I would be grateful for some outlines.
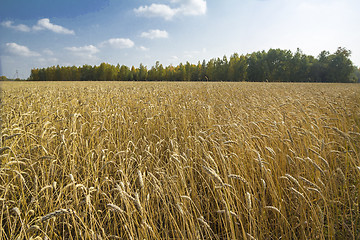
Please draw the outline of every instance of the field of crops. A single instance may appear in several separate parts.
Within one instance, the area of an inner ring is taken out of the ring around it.
[[[1,84],[0,207],[0,239],[360,239],[360,85],[350,84],[206,83],[45,82],[14,83],[6,82]]]

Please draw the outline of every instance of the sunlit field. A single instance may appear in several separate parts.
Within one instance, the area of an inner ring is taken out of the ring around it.
[[[18,83],[4,82],[1,87],[0,206],[0,239],[360,239],[360,84],[208,83],[66,82],[25,82]]]

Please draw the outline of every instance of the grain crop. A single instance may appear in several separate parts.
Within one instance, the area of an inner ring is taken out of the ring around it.
[[[360,239],[360,85],[351,84],[261,83],[84,82],[2,82],[1,89],[0,195],[0,239]]]

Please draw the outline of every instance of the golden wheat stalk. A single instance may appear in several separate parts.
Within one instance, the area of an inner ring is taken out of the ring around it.
[[[42,223],[43,222],[48,220],[54,217],[66,214],[76,214],[76,212],[74,210],[70,209],[61,209],[57,210],[53,212],[49,213],[41,218]]]
[[[120,213],[125,213],[125,211],[123,210],[118,206],[114,204],[107,204],[107,208],[108,206],[109,208],[114,210]]]
[[[215,172],[216,171],[208,167],[204,166],[202,166],[206,173],[212,177],[220,186],[224,186],[224,183],[220,176]]]
[[[140,189],[144,188],[144,183],[141,171],[139,170],[137,170],[138,180],[138,188]]]
[[[237,179],[241,181],[242,182],[247,185],[248,183],[245,178],[241,177],[243,176],[233,174],[229,174],[228,177],[229,178],[233,179]]]

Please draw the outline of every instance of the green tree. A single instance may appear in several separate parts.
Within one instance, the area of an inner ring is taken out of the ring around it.
[[[92,80],[109,81],[149,81],[197,81],[201,80],[212,81],[244,81],[259,82],[263,81],[322,82],[356,82],[359,78],[359,69],[354,67],[350,59],[351,52],[344,48],[339,47],[335,53],[331,54],[327,51],[322,51],[317,58],[310,55],[304,55],[299,48],[293,55],[290,50],[273,49],[269,49],[268,52],[260,51],[241,56],[237,53],[231,55],[229,61],[225,55],[221,58],[216,58],[210,59],[207,63],[204,59],[201,63],[193,64],[187,61],[185,64],[181,63],[177,66],[170,65],[165,67],[158,61],[148,70],[146,66],[140,64],[139,68],[131,67],[131,71],[128,66],[117,64],[116,66],[106,63],[102,63],[98,66],[83,65],[82,67],[61,67],[58,65],[40,69],[32,69],[29,80],[46,81],[52,80],[59,81],[77,80],[88,81]]]
[[[255,52],[249,55],[247,55],[248,68],[247,69],[247,77],[248,81],[253,82],[261,82],[266,81],[269,74],[269,72],[267,64],[265,57],[266,57],[266,53],[267,52],[264,51],[260,52]]]
[[[58,64],[55,69],[54,80],[55,81],[61,81],[65,80],[63,78],[63,68],[61,68]]]
[[[177,66],[176,70],[175,79],[177,81],[186,81],[186,75],[187,75],[185,66],[181,63]]]
[[[290,78],[290,70],[289,65],[291,61],[292,57],[292,55],[291,51],[287,50],[275,49],[270,49],[264,56],[266,60],[266,64],[268,69],[267,75],[266,77],[268,81],[273,82],[278,81],[276,82],[282,81],[286,82],[291,81]]]
[[[137,69],[133,66],[131,67],[130,76],[130,80],[133,81],[139,81],[139,76],[138,71],[139,73],[138,69]]]
[[[353,67],[353,71],[351,75],[350,76],[350,81],[354,83],[360,83],[360,68],[359,68],[355,66]]]
[[[0,76],[0,81],[7,81],[8,80],[6,76]]]
[[[81,81],[91,81],[96,79],[95,76],[96,72],[95,74],[96,68],[91,66],[92,65],[84,65],[80,70],[81,77],[80,78]]]
[[[176,74],[176,70],[174,66],[170,65],[166,67],[165,70],[165,76],[164,80],[167,81],[174,81],[175,79]]]
[[[298,48],[296,52],[289,61],[288,66],[289,72],[289,77],[288,81],[295,82],[306,82],[311,81],[310,74],[310,69],[314,59],[313,57],[311,58],[306,55]]]
[[[206,66],[206,74],[207,80],[211,81],[215,81],[215,59],[210,59]]]
[[[120,69],[117,75],[117,80],[122,81],[128,81],[132,80],[130,78],[130,71],[129,67],[125,66],[126,65],[121,65]]]
[[[227,71],[228,77],[226,78],[230,81],[237,81],[235,82],[245,81],[247,76],[247,68],[248,66],[246,57],[243,55],[239,56],[239,54],[235,53],[230,57],[228,72]]]
[[[40,69],[38,73],[39,79],[39,81],[46,81],[47,80],[46,77],[46,69]]]
[[[34,81],[38,81],[40,80],[39,73],[39,69],[37,68],[35,69],[31,69],[31,73],[29,79],[29,80]]]
[[[351,60],[350,59],[351,51],[346,49],[346,48],[339,47],[335,53],[329,56],[328,62],[328,66],[327,71],[328,81],[333,82],[350,82],[350,76],[353,71],[353,65]]]
[[[199,76],[199,80],[202,81],[206,81],[206,62],[207,61],[203,60],[201,66],[201,71]]]
[[[67,78],[70,80],[79,81],[81,80],[81,69],[76,67],[77,66],[72,66],[67,69],[68,73],[68,75],[71,77]]]
[[[217,81],[227,81],[228,73],[228,64],[227,57],[224,55],[222,59],[218,58],[216,59],[214,63],[215,65],[214,76],[214,80]]]
[[[146,81],[147,79],[148,72],[146,67],[141,63],[139,67],[139,81]]]
[[[193,80],[191,78],[192,72],[192,68],[191,64],[187,61],[185,65],[185,72],[184,81],[189,81]]]

